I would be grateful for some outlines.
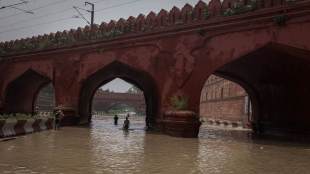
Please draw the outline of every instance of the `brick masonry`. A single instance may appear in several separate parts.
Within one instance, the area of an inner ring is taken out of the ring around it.
[[[256,4],[254,11],[248,9],[249,1],[237,2],[233,0],[211,0],[208,5],[202,2],[193,7],[186,5],[182,9],[174,8],[168,12],[163,10],[157,14],[151,13],[146,17],[141,15],[137,18],[132,17],[96,27],[92,30],[88,27],[20,40],[1,43],[0,68],[0,113],[26,113],[30,114],[34,112],[33,104],[40,88],[49,82],[53,82],[55,91],[55,105],[63,107],[65,125],[89,124],[92,115],[91,110],[93,94],[98,87],[114,78],[120,78],[143,89],[147,105],[146,114],[148,123],[154,127],[162,127],[165,120],[165,113],[173,108],[170,103],[171,97],[176,96],[188,97],[188,109],[197,113],[199,112],[201,91],[208,77],[214,73],[232,79],[245,87],[250,95],[253,102],[255,126],[260,133],[275,130],[287,132],[298,132],[305,133],[310,132],[310,111],[308,106],[310,82],[307,77],[310,72],[310,44],[309,40],[310,18],[310,1],[297,1],[293,3],[289,2],[272,0]],[[238,3],[238,9],[230,9],[233,3]],[[188,129],[194,124],[182,125]],[[174,124],[170,124],[169,130],[174,130]],[[190,130],[195,132],[196,127]],[[174,119],[178,122],[177,118],[169,117]]]
[[[140,91],[136,93],[128,93],[130,92],[125,93],[121,93],[115,92],[105,91],[101,89],[98,89],[95,94],[93,100],[93,111],[98,112],[102,112],[102,111],[106,112],[114,106],[116,106],[120,104],[124,104],[126,105],[134,108],[136,112],[143,114],[145,114],[145,108],[146,108],[144,96],[142,91]]]
[[[144,96],[142,91],[139,91],[135,93],[119,93],[115,92],[105,91],[99,88],[96,92],[93,99],[93,111],[96,112],[102,112],[102,111],[106,112],[111,108],[116,105],[121,104],[125,104],[127,105],[135,108],[136,112],[145,114],[145,108],[146,108]],[[35,106],[36,111],[41,112],[51,112],[54,110],[55,104],[54,90],[52,85],[51,83],[41,89],[38,95]]]
[[[206,120],[210,123],[219,123],[217,124],[223,123],[223,125],[228,124],[235,124],[239,125],[243,127],[248,127],[251,117],[250,118],[251,113],[249,104],[248,99],[248,95],[244,89],[236,83],[214,75],[211,75],[206,82],[203,88],[201,96],[200,110],[200,114],[204,120]]]

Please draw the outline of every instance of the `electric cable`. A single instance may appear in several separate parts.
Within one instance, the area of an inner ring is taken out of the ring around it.
[[[47,22],[42,23],[38,23],[34,24],[21,27],[18,27],[10,29],[4,30],[5,31],[0,31],[0,34],[16,31],[25,29],[34,27],[40,25],[44,25],[54,23],[61,21],[68,20],[68,19],[72,19],[75,17],[65,17],[67,18],[63,18]],[[102,11],[115,8],[130,4],[132,4],[143,0],[135,0],[133,1],[132,1],[111,6],[97,10],[94,12],[101,11]],[[73,8],[70,8],[70,10],[73,10]],[[104,1],[106,0],[101,0]],[[48,15],[43,15],[46,16]],[[41,17],[43,17],[42,15]]]

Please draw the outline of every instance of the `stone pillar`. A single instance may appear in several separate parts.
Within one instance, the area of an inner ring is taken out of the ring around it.
[[[77,125],[79,122],[79,116],[78,118],[77,113],[74,107],[70,106],[65,106],[62,105],[55,107],[55,110],[60,110],[62,111],[64,115],[61,119],[60,125],[63,126],[68,126]]]
[[[64,116],[61,120],[60,126],[70,126],[79,124],[79,115],[78,111],[79,102],[80,88],[79,75],[80,77],[79,68],[79,56],[73,56],[69,58],[67,57],[60,58],[55,61],[53,73],[53,82],[55,94],[55,104],[56,108],[54,109],[58,109],[63,112]],[[62,61],[62,60],[66,59],[66,62]]]
[[[199,118],[195,112],[189,111],[167,111],[164,113],[164,117],[162,122],[162,126],[163,132],[167,134],[172,136],[190,138],[194,138],[198,136],[199,130],[201,123],[199,120]]]

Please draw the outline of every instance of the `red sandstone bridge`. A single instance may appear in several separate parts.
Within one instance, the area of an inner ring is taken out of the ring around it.
[[[99,90],[95,93],[92,105],[93,111],[102,111],[107,112],[111,109],[116,106],[125,105],[134,108],[136,112],[143,113],[145,112],[145,102],[144,98],[143,93],[124,93],[110,92]]]
[[[272,131],[308,132],[310,128],[310,112],[308,105],[310,82],[308,78],[310,71],[310,1],[288,0],[224,0],[222,4],[219,0],[211,0],[208,5],[200,1],[195,7],[186,4],[182,9],[174,8],[168,12],[163,10],[156,14],[152,12],[146,16],[140,15],[136,18],[132,17],[95,26],[92,30],[88,27],[25,39],[1,43],[0,48],[1,61],[0,68],[0,102],[1,112],[33,112],[34,101],[39,90],[48,83],[52,82],[55,88],[56,104],[62,106],[66,115],[62,123],[67,125],[88,123],[91,117],[91,100],[97,88],[117,77],[134,84],[145,92],[147,121],[152,124],[164,130],[174,131],[193,132],[191,136],[196,136],[198,126],[195,119],[186,119],[186,113],[181,117],[166,117],[165,112],[172,109],[170,103],[170,98],[175,95],[188,97],[188,110],[199,113],[200,93],[207,78],[213,73],[238,83],[245,88],[252,100],[253,106],[254,122],[261,130]]]

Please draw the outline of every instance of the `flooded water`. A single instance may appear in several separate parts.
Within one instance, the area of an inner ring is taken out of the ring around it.
[[[58,131],[47,131],[20,137],[14,140],[0,142],[0,173],[8,174],[12,173],[23,174],[39,173],[44,174],[142,174],[150,173],[155,174],[218,174],[274,174],[278,173],[285,174],[305,174],[310,172],[310,146],[306,144],[302,144],[265,140],[260,140],[254,141],[246,137],[248,132],[240,131],[223,130],[216,128],[202,128],[199,139],[192,139],[176,138],[153,133],[146,133],[143,129],[144,124],[143,121],[133,121],[131,126],[134,130],[127,132],[120,131],[121,125],[117,126],[112,125],[112,119],[95,120],[91,128],[73,127],[63,128]]]

